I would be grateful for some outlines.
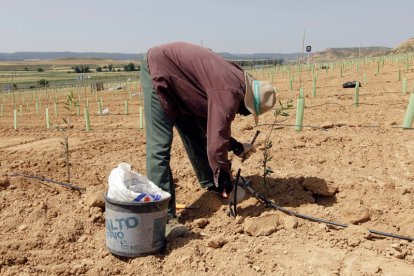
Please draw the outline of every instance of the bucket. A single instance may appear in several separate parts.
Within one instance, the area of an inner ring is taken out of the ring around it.
[[[159,201],[149,202],[123,202],[111,199],[104,195],[105,203],[106,246],[112,254],[127,257],[134,257],[143,256],[159,252],[165,244],[165,232],[169,197]]]

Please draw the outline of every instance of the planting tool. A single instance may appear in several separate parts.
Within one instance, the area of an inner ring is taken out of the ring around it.
[[[253,145],[256,140],[257,136],[261,133],[259,132],[261,131],[257,130],[251,142],[251,145]],[[245,161],[246,155],[244,155],[242,159],[242,163]]]
[[[241,170],[239,167],[237,174],[234,185],[233,192],[234,190],[233,197],[234,198],[230,198],[229,203],[229,209],[228,216],[236,217],[237,215],[237,197],[238,183],[241,176]],[[256,140],[256,139],[260,133],[260,132],[261,131],[257,130],[251,142],[252,146]],[[247,155],[244,155],[241,162],[243,163],[245,160],[245,156]]]
[[[236,217],[237,215],[237,198],[238,182],[240,178],[241,170],[239,167],[237,174],[233,190],[233,198],[230,198],[229,203],[229,209],[228,216]]]

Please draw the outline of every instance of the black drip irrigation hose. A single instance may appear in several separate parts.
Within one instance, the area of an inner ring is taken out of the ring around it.
[[[339,106],[344,109],[345,112],[347,112],[347,108],[344,106],[338,103],[332,103],[328,102],[326,103],[321,104],[312,106],[306,106],[307,109],[313,109],[311,108],[321,107],[327,105],[335,105]]]
[[[354,103],[354,104],[349,105],[347,109],[349,110],[351,107],[358,105],[366,105],[371,106],[380,105],[378,104],[361,103],[357,103],[359,104]]]
[[[18,173],[12,173],[14,174],[10,174],[7,176],[14,177],[21,177],[34,179],[42,181],[56,184],[81,192],[85,191],[85,188],[80,187],[73,185],[69,183],[66,183],[53,180],[42,177],[29,175]]]
[[[253,196],[266,206],[269,206],[275,209],[283,212],[290,215],[311,221],[317,222],[344,228],[348,227],[350,225],[346,224],[340,223],[318,218],[303,214],[292,211],[283,207],[277,205],[271,201],[255,191],[249,186],[249,182],[244,182],[247,183],[243,187],[249,194]],[[367,229],[367,231],[373,234],[394,238],[410,241],[414,241],[414,238],[385,232],[377,231],[378,230]]]
[[[292,124],[282,124],[276,123],[274,124],[260,124],[253,127],[270,126],[276,126],[291,127],[295,127],[300,125]],[[350,126],[353,128],[384,128],[383,126],[377,125],[363,125],[359,126]],[[308,125],[302,125],[302,127],[310,128],[314,129],[318,129],[324,131],[328,131],[328,129],[326,128]],[[414,128],[395,127],[391,127],[394,128],[399,128],[410,129],[414,129]]]
[[[295,127],[300,125],[292,124],[283,124],[276,123],[272,124],[260,124],[256,126],[253,127],[270,126],[282,126]],[[327,129],[320,127],[308,125],[302,125],[302,127],[306,128],[319,129],[325,131],[327,131]]]

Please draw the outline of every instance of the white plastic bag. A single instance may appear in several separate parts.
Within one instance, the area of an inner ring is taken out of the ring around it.
[[[97,111],[97,114],[102,116],[110,114],[109,113],[109,109],[107,108],[103,109],[102,108],[101,112]]]
[[[147,202],[158,201],[170,197],[169,193],[164,191],[153,183],[145,176],[141,174],[131,171],[131,166],[126,163],[120,163],[116,168],[112,170],[109,176],[108,181],[109,187],[107,196],[111,199],[119,201],[128,202]]]

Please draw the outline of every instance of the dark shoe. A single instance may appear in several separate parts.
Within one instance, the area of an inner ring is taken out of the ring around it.
[[[165,236],[166,240],[169,242],[177,238],[182,237],[188,234],[190,232],[189,231],[186,226],[182,225],[184,224],[179,223],[178,218],[174,217],[176,218],[173,218],[169,219],[166,225],[166,229]]]
[[[216,194],[221,198],[225,198],[225,199],[229,197],[229,193],[222,187],[211,186],[206,189],[210,192],[212,192]]]
[[[217,187],[214,185],[209,187],[208,186],[207,191],[215,193],[220,194],[223,192],[224,188],[222,187]]]

